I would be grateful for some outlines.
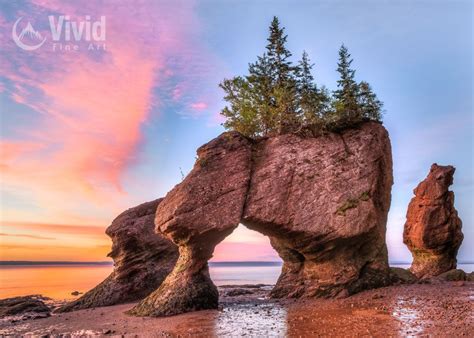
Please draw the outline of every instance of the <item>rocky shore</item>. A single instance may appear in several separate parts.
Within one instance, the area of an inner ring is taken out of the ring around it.
[[[80,310],[68,313],[59,313],[43,319],[27,319],[13,322],[5,318],[0,321],[0,336],[42,336],[47,335],[68,337],[91,336],[166,336],[187,335],[210,336],[270,336],[333,336],[337,335],[390,336],[424,335],[439,336],[468,336],[474,332],[474,282],[464,281],[449,282],[441,281],[428,282],[394,286],[365,291],[343,299],[326,299],[280,300],[267,297],[272,286],[264,285],[219,286],[220,301],[218,309],[198,311],[166,318],[135,317],[124,314],[134,303]]]

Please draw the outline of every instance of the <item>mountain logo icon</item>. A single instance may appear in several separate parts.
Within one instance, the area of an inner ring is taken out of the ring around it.
[[[18,18],[12,28],[12,36],[13,40],[17,46],[27,51],[31,51],[35,50],[39,48],[43,45],[46,40],[46,36],[44,39],[39,32],[34,29],[30,22],[21,30],[20,34],[18,34],[17,29],[18,24],[19,24],[23,17]],[[27,38],[33,44],[22,42]],[[34,44],[35,40],[38,43]]]

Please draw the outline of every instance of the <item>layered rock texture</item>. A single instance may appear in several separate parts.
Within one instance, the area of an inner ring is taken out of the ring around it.
[[[25,318],[26,319],[32,319],[49,317],[51,310],[44,302],[50,299],[37,295],[28,295],[30,296],[25,296],[3,299],[0,300],[0,319],[9,316],[19,316],[18,320]]]
[[[270,237],[272,245],[284,261],[281,275],[272,293],[272,297],[342,297],[370,288],[387,285],[390,281],[385,240],[386,221],[391,199],[392,167],[390,142],[386,130],[378,123],[368,122],[356,128],[318,137],[306,137],[290,134],[258,140],[249,140],[235,132],[227,132],[198,149],[198,158],[192,172],[164,198],[158,207],[155,220],[156,231],[173,241],[179,248],[180,255],[176,266],[160,287],[129,312],[143,316],[165,316],[201,309],[218,308],[218,293],[209,276],[207,261],[211,258],[215,247],[241,223]]]
[[[66,312],[75,310],[102,306],[106,306],[135,301],[142,299],[159,287],[165,278],[173,268],[178,258],[178,249],[171,241],[154,232],[154,222],[155,212],[162,199],[158,199],[127,210],[118,216],[106,230],[106,234],[113,240],[112,251],[107,255],[114,259],[114,270],[104,281],[78,299],[56,310],[58,312]]]
[[[433,164],[426,179],[419,184],[414,191],[415,196],[408,205],[407,218],[404,230],[404,242],[412,252],[413,262],[410,270],[419,278],[427,278],[435,276],[456,268],[456,256],[463,239],[463,235],[461,229],[462,223],[454,206],[454,193],[448,189],[453,182],[455,167]]]
[[[352,129],[336,134],[313,138],[303,138],[293,135],[284,135],[259,142],[255,148],[252,178],[242,219],[243,224],[270,237],[271,243],[284,262],[281,275],[271,294],[275,297],[297,297],[308,296],[327,297],[346,296],[365,289],[385,285],[388,281],[387,251],[385,241],[386,221],[391,199],[392,173],[391,147],[387,131],[378,123],[366,123],[358,129]]]
[[[130,311],[131,314],[145,316],[166,316],[196,310],[218,308],[218,291],[209,276],[208,261],[212,256],[215,246],[233,231],[240,222],[250,179],[252,147],[250,142],[238,133],[230,132],[221,135],[207,144],[199,148],[197,152],[198,158],[193,169],[183,181],[167,194],[164,200],[158,207],[155,220],[156,231],[171,239],[179,248],[179,259],[174,269],[158,289]]]

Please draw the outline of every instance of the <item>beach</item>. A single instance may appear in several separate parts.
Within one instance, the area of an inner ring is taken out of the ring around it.
[[[307,336],[339,336],[343,335],[360,336],[470,336],[474,330],[474,282],[445,282],[437,284],[419,284],[395,286],[366,291],[344,299],[310,299],[295,301],[290,300],[280,301],[266,298],[270,286],[220,286],[220,306],[218,310],[199,311],[166,318],[132,317],[123,313],[135,304],[126,304],[78,311],[62,314],[54,314],[48,318],[32,320],[24,320],[12,323],[5,319],[0,323],[0,334],[30,336],[63,335],[72,337],[102,335],[133,337],[138,336],[184,336],[189,335],[222,337],[229,336],[288,336],[292,337]]]
[[[363,335],[378,336],[416,336],[420,335],[449,336],[473,335],[474,329],[474,282],[426,282],[408,285],[400,285],[370,290],[342,299],[270,299],[268,295],[280,272],[282,265],[278,262],[230,262],[220,263],[210,262],[210,275],[219,289],[219,309],[193,312],[165,318],[135,317],[125,314],[135,303],[96,308],[58,314],[53,313],[51,317],[39,319],[24,319],[20,317],[6,317],[0,320],[0,335],[40,336],[45,335],[63,335],[72,337],[114,335],[131,337],[136,336],[164,336],[187,335],[210,336],[313,336]],[[87,265],[79,265],[2,267],[0,291],[3,298],[32,294],[41,294],[51,299],[47,302],[54,307],[76,298],[81,295],[70,295],[74,291],[84,292],[94,286],[111,272],[112,265]],[[464,271],[472,271],[472,264],[458,264]],[[407,264],[398,264],[399,267],[408,267]]]

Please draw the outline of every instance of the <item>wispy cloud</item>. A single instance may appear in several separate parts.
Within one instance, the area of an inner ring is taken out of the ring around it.
[[[141,128],[150,115],[151,107],[160,107],[163,95],[154,95],[156,88],[163,88],[166,98],[181,99],[186,90],[186,101],[192,97],[191,85],[186,83],[193,80],[191,75],[201,71],[192,60],[199,47],[192,41],[198,25],[193,13],[193,2],[174,3],[142,1],[132,2],[86,2],[33,0],[25,3],[21,11],[0,16],[0,29],[5,33],[1,39],[3,56],[0,65],[2,89],[15,103],[27,107],[37,115],[32,122],[23,122],[14,127],[14,135],[0,141],[1,150],[0,163],[3,189],[19,195],[26,191],[33,197],[49,221],[57,222],[64,219],[91,224],[126,207],[126,193],[121,182],[123,174],[138,160],[135,154],[144,141]],[[78,52],[53,51],[47,46],[29,54],[16,47],[9,37],[14,19],[21,15],[45,21],[49,13],[69,15],[72,19],[105,15],[107,20],[106,51],[94,51],[82,50]],[[27,217],[24,210],[8,212],[9,219],[33,220],[33,215]],[[171,77],[176,84],[171,92],[167,90]],[[202,111],[204,103],[198,103],[190,108]],[[183,76],[191,67],[192,72]]]
[[[105,227],[101,226],[76,225],[72,224],[54,224],[44,223],[22,222],[1,221],[0,224],[2,227],[2,229],[10,228],[15,230],[38,231],[45,233],[54,233],[84,235],[97,236],[101,237],[105,237]]]
[[[19,237],[35,239],[46,240],[53,240],[56,238],[50,237],[41,236],[26,234],[14,234],[4,233],[0,233],[0,236],[13,237]]]
[[[208,104],[204,102],[195,102],[190,105],[192,109],[199,111],[201,111],[208,108]]]

